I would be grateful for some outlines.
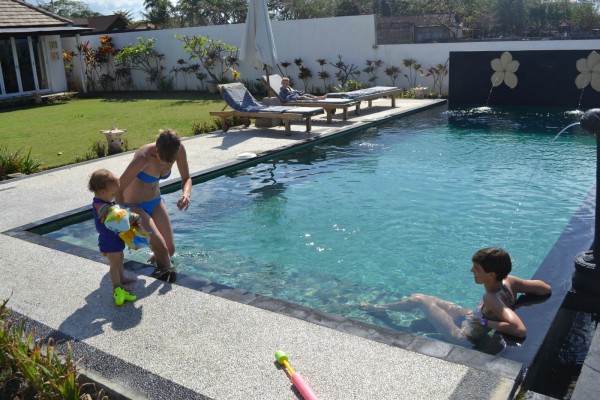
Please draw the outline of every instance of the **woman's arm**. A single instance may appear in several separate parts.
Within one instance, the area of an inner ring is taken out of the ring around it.
[[[188,209],[190,204],[190,199],[192,188],[192,181],[189,172],[189,167],[187,159],[187,154],[184,146],[181,144],[176,160],[178,169],[180,174],[182,187],[182,194],[180,198],[177,203],[178,209],[183,211]]]
[[[115,200],[117,204],[124,204],[124,196],[123,194],[125,190],[130,184],[139,172],[143,170],[147,163],[147,145],[142,147],[136,151],[134,155],[132,160],[123,173],[119,179],[119,189],[115,196]]]
[[[507,277],[509,283],[514,295],[518,293],[525,293],[537,295],[549,295],[552,291],[551,286],[543,281],[539,280],[526,280],[512,275]]]
[[[484,301],[485,307],[491,311],[500,321],[496,321],[488,320],[487,326],[498,331],[522,338],[526,336],[526,328],[523,322],[513,310],[508,307],[494,294],[486,293],[484,296]]]

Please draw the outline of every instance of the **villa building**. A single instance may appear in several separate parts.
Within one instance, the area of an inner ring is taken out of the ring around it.
[[[61,36],[70,36],[89,31],[89,28],[75,27],[71,21],[19,0],[0,0],[0,101],[31,97],[66,91],[68,86],[62,56],[62,49]]]

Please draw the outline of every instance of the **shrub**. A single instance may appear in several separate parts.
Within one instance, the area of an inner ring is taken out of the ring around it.
[[[192,124],[192,131],[193,135],[198,135],[203,133],[212,132],[218,130],[220,126],[220,118],[214,118],[208,121],[202,121],[194,120]]]
[[[69,400],[86,399],[91,399],[90,393],[94,394],[98,400],[105,400],[109,398],[103,395],[103,391],[97,392],[92,384],[82,383],[70,347],[67,347],[66,355],[59,354],[55,348],[53,339],[41,340],[34,340],[34,331],[27,332],[25,318],[15,318],[12,313],[6,306],[8,299],[0,302],[0,398],[45,399],[65,399]]]
[[[31,148],[25,157],[21,152],[21,150],[11,153],[6,146],[0,145],[0,180],[6,179],[9,174],[18,173],[30,174],[38,171],[42,164],[34,160],[31,156]]]

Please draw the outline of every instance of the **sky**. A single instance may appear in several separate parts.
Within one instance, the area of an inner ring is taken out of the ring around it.
[[[89,8],[93,11],[99,12],[103,15],[109,15],[113,14],[117,10],[128,10],[133,12],[133,18],[137,20],[142,19],[141,13],[145,11],[144,6],[144,0],[92,0],[82,1],[87,4]]]
[[[118,10],[127,10],[132,11],[134,20],[139,20],[143,19],[142,12],[145,12],[144,4],[144,0],[77,0],[88,5],[88,8],[103,15],[111,15]],[[43,0],[39,1],[35,0],[24,0],[33,5],[38,5],[40,2],[47,3],[52,0]],[[171,2],[175,4],[176,0]]]

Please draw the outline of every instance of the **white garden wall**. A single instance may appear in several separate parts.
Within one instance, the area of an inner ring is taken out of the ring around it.
[[[407,81],[403,76],[407,71],[401,62],[405,59],[415,59],[424,69],[447,62],[450,52],[543,50],[600,50],[600,40],[572,40],[516,41],[383,45],[376,45],[375,17],[371,15],[287,21],[274,21],[272,25],[279,60],[292,62],[287,72],[295,79],[298,71],[292,60],[302,58],[305,66],[311,69],[313,77],[309,83],[309,87],[319,88],[323,86],[316,73],[321,69],[315,59],[324,58],[330,62],[336,62],[338,54],[346,64],[354,64],[362,70],[365,66],[365,61],[381,59],[384,63],[378,74],[377,85],[390,85],[391,81],[384,72],[384,68],[394,65],[401,68],[401,75],[396,82],[396,86],[408,87]],[[207,36],[240,47],[245,24],[233,24],[179,29],[140,31],[111,34],[114,46],[120,48],[135,43],[138,37],[157,38],[157,51],[165,54],[163,65],[166,71],[177,65],[176,61],[180,58],[192,63],[182,44],[174,35],[190,35]],[[247,66],[242,61],[239,68],[243,80],[251,80],[259,78],[262,72]],[[134,79],[137,89],[153,89],[148,86],[142,73],[136,72]],[[63,45],[67,51],[76,50],[75,38],[63,38]],[[434,80],[430,77],[419,77],[418,84],[432,89]],[[81,41],[90,41],[91,48],[97,48],[99,35],[81,37]],[[188,88],[198,87],[198,80],[188,76]],[[335,68],[329,64],[326,68],[331,77],[330,82],[334,79]],[[183,79],[180,75],[175,85],[176,89],[184,89]],[[442,92],[445,97],[448,93],[448,80],[446,77]],[[363,83],[369,78],[362,72],[360,79]],[[77,81],[81,83],[81,77],[75,67]],[[296,78],[296,87],[303,85]]]

